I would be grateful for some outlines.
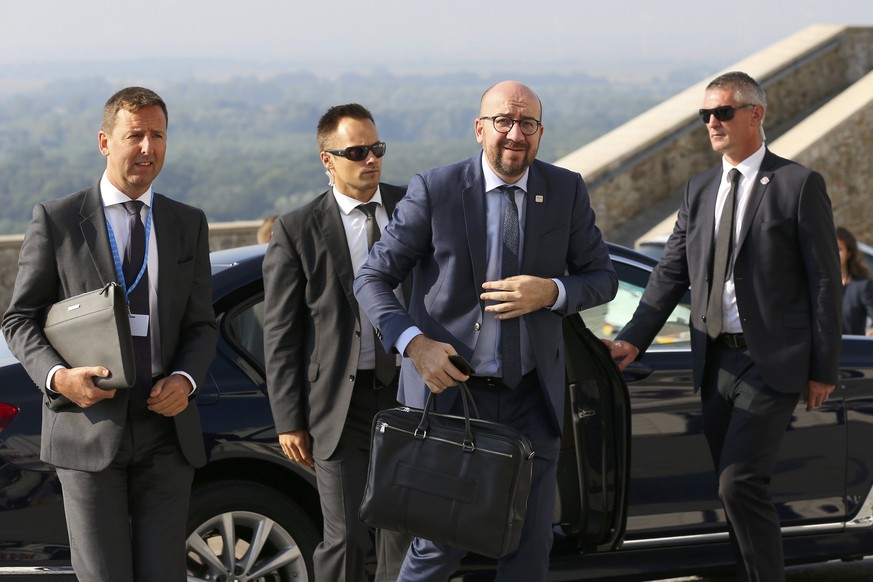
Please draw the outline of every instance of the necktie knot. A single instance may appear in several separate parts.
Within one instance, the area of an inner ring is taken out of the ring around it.
[[[144,204],[143,202],[136,200],[131,200],[125,202],[122,204],[127,213],[131,216],[139,215]]]
[[[367,218],[375,218],[376,207],[380,206],[378,202],[370,202],[361,204],[356,207],[358,210],[365,214]]]
[[[733,188],[737,184],[742,176],[742,174],[737,168],[733,168],[728,172],[728,176]]]

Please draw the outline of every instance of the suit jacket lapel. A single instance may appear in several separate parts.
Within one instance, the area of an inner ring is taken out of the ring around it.
[[[535,164],[531,164],[527,185],[528,189],[525,196],[524,239],[524,246],[522,252],[522,261],[520,273],[526,274],[536,272],[534,266],[539,250],[539,243],[545,227],[549,223],[547,219],[549,198],[546,191],[546,183]]]
[[[158,311],[160,319],[161,345],[172,345],[171,338],[164,337],[173,327],[166,319],[172,312],[171,306],[175,287],[172,283],[176,277],[176,267],[179,262],[180,250],[180,239],[178,234],[182,228],[176,216],[171,210],[163,195],[154,192],[152,203],[152,224],[157,240],[158,258],[158,283],[157,287]]]
[[[347,298],[356,316],[359,316],[358,305],[353,293],[354,272],[351,260],[344,228],[338,206],[331,190],[322,195],[322,199],[313,212],[313,217],[315,221],[317,232],[323,240],[324,245],[331,257],[336,268],[336,274]]]
[[[464,180],[461,185],[461,198],[463,207],[466,233],[473,271],[474,283],[474,290],[481,290],[486,277],[487,257],[486,205],[484,187],[484,177],[481,170],[480,154],[471,158]]]
[[[686,240],[686,246],[702,245],[702,255],[706,261],[706,271],[711,277],[715,239],[715,220],[716,205],[722,170],[721,166],[713,170],[713,175],[701,191],[700,209],[698,217],[688,217],[689,221],[697,219],[701,225],[702,240],[696,241]]]
[[[83,237],[89,249],[91,257],[102,284],[119,281],[112,255],[102,200],[98,184],[96,184],[85,193],[80,210],[81,217],[80,226]]]
[[[769,184],[773,180],[774,171],[772,168],[775,157],[768,149],[756,177],[756,182],[752,187],[746,207],[737,242],[737,250],[741,249],[744,241],[751,227],[755,215],[762,201]]]

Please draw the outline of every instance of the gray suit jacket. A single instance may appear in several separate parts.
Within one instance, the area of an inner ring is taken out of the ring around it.
[[[11,303],[3,319],[3,331],[10,348],[45,395],[41,448],[41,459],[56,466],[86,471],[103,470],[114,457],[119,447],[127,416],[128,390],[120,389],[113,398],[102,401],[86,409],[79,408],[61,396],[47,394],[45,382],[51,367],[66,364],[45,338],[41,329],[47,308],[56,301],[99,288],[109,282],[118,281],[112,256],[99,187],[95,185],[60,199],[36,205],[20,252],[18,273]],[[212,305],[207,222],[203,212],[155,193],[153,205],[153,220],[159,255],[158,305],[160,320],[160,348],[164,372],[185,371],[200,385],[215,354],[217,331]],[[197,407],[193,400],[185,410],[174,418],[181,450],[192,465],[201,467],[206,460]]]
[[[487,316],[480,295],[486,272],[486,203],[480,153],[469,159],[414,176],[380,242],[373,249],[355,281],[355,295],[377,327],[386,350],[391,349],[402,332],[415,324],[429,338],[453,345],[460,355],[470,360],[478,340],[483,318]],[[563,417],[565,379],[562,317],[605,302],[615,297],[617,278],[590,205],[587,190],[579,174],[536,160],[530,167],[521,273],[540,277],[561,279],[567,294],[567,308],[563,313],[543,309],[523,315],[532,345],[540,384],[545,388],[552,424],[560,434]],[[410,359],[403,358],[399,400],[407,405],[422,407],[428,390]],[[413,288],[408,313],[390,290],[413,272]],[[437,409],[448,410],[458,391],[449,390],[437,400]]]
[[[352,290],[354,274],[340,212],[333,193],[329,190],[308,204],[278,218],[264,259],[265,313],[264,332],[268,391],[277,433],[307,428],[313,437],[313,455],[327,459],[336,448],[346,420],[359,359],[361,330],[358,305]],[[386,211],[390,217],[406,189],[380,183],[380,190]]]
[[[743,330],[752,360],[769,386],[781,392],[800,394],[810,380],[832,384],[836,383],[841,337],[841,273],[830,201],[821,175],[767,151],[752,190],[738,239],[734,271],[737,304]],[[617,338],[628,341],[644,352],[690,284],[692,297],[692,346],[695,388],[701,384],[707,348],[705,319],[712,269],[716,196],[722,171],[721,165],[689,180],[676,225],[631,322],[621,332]]]

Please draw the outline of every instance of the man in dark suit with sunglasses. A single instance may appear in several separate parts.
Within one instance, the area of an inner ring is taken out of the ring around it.
[[[269,398],[282,450],[291,460],[315,471],[324,519],[324,538],[313,556],[316,580],[367,582],[365,564],[371,544],[369,530],[357,517],[366,482],[372,417],[380,410],[396,406],[397,366],[395,356],[385,353],[374,339],[374,328],[360,310],[352,292],[354,276],[380,233],[406,189],[380,183],[382,161],[387,145],[380,141],[371,112],[356,103],[331,107],[318,122],[317,139],[321,159],[332,187],[312,202],[276,219],[264,262],[265,304],[265,347]],[[377,581],[395,581],[410,539],[395,532],[376,531]]]
[[[691,335],[695,387],[701,389],[704,430],[718,475],[720,497],[723,502],[737,562],[738,580],[777,582],[785,578],[779,516],[771,500],[769,486],[783,436],[801,395],[811,411],[825,403],[836,384],[840,344],[841,276],[831,206],[822,175],[773,154],[764,145],[763,124],[767,101],[762,87],[745,73],[731,72],[714,79],[706,88],[701,116],[714,150],[722,155],[722,164],[689,180],[673,232],[634,315],[614,342],[606,342],[623,369],[647,348],[690,285],[692,297]]]

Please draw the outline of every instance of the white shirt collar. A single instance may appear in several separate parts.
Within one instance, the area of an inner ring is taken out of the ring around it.
[[[743,177],[747,179],[756,175],[759,170],[766,152],[766,148],[763,143],[758,150],[750,156],[735,166],[730,165],[723,157],[723,175],[727,175],[730,170],[735,167],[739,170]]]
[[[344,214],[349,215],[355,208],[364,203],[359,200],[345,195],[337,190],[335,186],[331,189],[340,209]],[[367,202],[377,202],[384,207],[378,185],[373,197]]]
[[[100,182],[100,189],[103,206],[105,207],[126,202],[132,199],[122,192],[111,183],[105,170]],[[151,185],[148,190],[137,199],[142,202],[147,206],[151,206],[153,191]]]
[[[506,184],[504,180],[497,175],[487,162],[483,151],[483,153],[480,159],[482,166],[485,183],[485,193],[489,192]],[[525,171],[521,178],[511,185],[519,187],[522,191],[527,192],[528,190],[527,186],[529,174],[529,166]]]

